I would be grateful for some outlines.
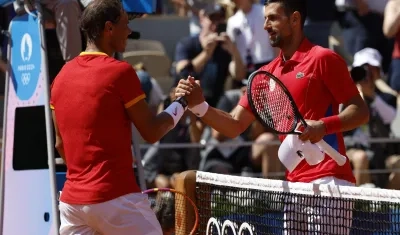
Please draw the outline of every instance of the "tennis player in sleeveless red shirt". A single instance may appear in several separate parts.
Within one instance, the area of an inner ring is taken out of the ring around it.
[[[134,176],[132,165],[133,161],[131,146],[131,122],[133,122],[146,141],[154,143],[175,126],[182,115],[186,106],[178,101],[173,103],[163,112],[155,116],[147,105],[139,80],[131,65],[113,58],[114,52],[124,52],[127,38],[131,32],[128,26],[128,18],[119,0],[95,0],[83,12],[81,26],[88,40],[87,49],[64,66],[54,81],[51,88],[51,104],[56,133],[56,148],[67,164],[67,178],[60,199],[61,235],[80,234],[84,235],[103,234],[130,235],[134,234],[153,235],[162,235],[161,228],[146,196],[141,193]]]
[[[304,37],[303,28],[306,15],[306,1],[280,0],[265,0],[265,29],[270,33],[270,45],[281,48],[281,53],[277,58],[260,69],[271,72],[283,82],[294,98],[301,113],[309,125],[298,138],[303,141],[309,140],[313,143],[319,142],[323,137],[325,141],[342,154],[346,154],[343,138],[341,132],[353,129],[367,122],[369,118],[368,108],[359,93],[349,74],[346,64],[342,58],[330,50],[312,44]],[[351,204],[329,205],[310,205],[314,203],[323,203],[321,199],[317,202],[305,202],[297,199],[288,204],[295,208],[286,207],[285,220],[285,234],[292,234],[302,232],[330,232],[334,234],[348,234],[352,219]],[[186,96],[191,111],[199,116],[207,124],[226,136],[233,138],[243,132],[255,119],[248,102],[247,95],[243,96],[236,108],[229,114],[208,106],[203,97],[200,86],[191,79],[180,81],[175,92],[177,96]],[[326,157],[319,165],[309,166],[305,160],[301,161],[293,171],[286,176],[288,180],[294,182],[311,182],[321,184],[326,184],[350,186],[354,185],[355,181],[349,161],[344,166],[338,166],[332,158]],[[303,214],[306,209],[311,215],[299,218],[298,213]],[[344,104],[345,108],[339,115],[339,104]],[[283,142],[285,136],[279,136]],[[346,210],[339,210],[345,206]]]

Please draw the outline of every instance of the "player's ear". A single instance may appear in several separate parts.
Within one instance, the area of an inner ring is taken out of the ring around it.
[[[291,23],[294,28],[297,25],[301,24],[301,15],[298,11],[294,11],[296,12],[293,12],[291,19]]]
[[[105,24],[104,31],[107,32],[112,32],[113,28],[113,25],[111,21],[106,21]]]

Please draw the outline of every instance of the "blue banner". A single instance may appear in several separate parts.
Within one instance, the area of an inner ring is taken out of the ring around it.
[[[11,36],[12,45],[11,48],[11,68],[13,84],[17,95],[20,100],[29,100],[35,92],[38,82],[41,70],[41,46],[39,30],[39,23],[37,18],[27,14],[15,17],[15,18],[12,22],[11,29],[12,27]]]
[[[0,0],[0,6],[3,7],[13,3],[15,1],[13,0]]]
[[[122,0],[123,7],[126,12],[131,13],[139,13],[150,14],[155,13],[157,0]]]

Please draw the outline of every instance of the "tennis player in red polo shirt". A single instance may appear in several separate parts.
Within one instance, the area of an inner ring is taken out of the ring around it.
[[[332,51],[312,44],[304,36],[303,27],[306,16],[306,0],[265,0],[265,19],[264,29],[269,32],[271,45],[281,49],[279,56],[261,69],[272,73],[282,81],[295,99],[301,113],[309,125],[299,137],[301,141],[319,142],[323,137],[325,141],[342,154],[346,155],[342,132],[353,129],[367,122],[369,118],[368,109],[351,78],[344,60]],[[341,205],[327,205],[311,206],[312,202],[299,201],[294,197],[285,210],[285,234],[329,232],[333,234],[348,234],[352,219],[351,204],[342,203]],[[229,114],[211,107],[205,102],[199,85],[192,79],[181,80],[176,90],[176,96],[186,96],[191,111],[198,114],[204,122],[226,136],[234,138],[245,130],[255,120],[246,95],[242,97],[237,107]],[[300,162],[294,170],[287,175],[287,179],[292,182],[307,182],[336,185],[353,186],[355,181],[349,161],[344,166],[338,166],[332,158],[326,156],[320,164],[311,166],[304,160]],[[339,104],[343,104],[346,108],[339,114]],[[305,211],[309,211],[309,216],[301,216]],[[282,142],[286,136],[280,136]],[[319,199],[320,204],[325,202]]]
[[[133,122],[146,141],[154,143],[174,127],[184,112],[186,105],[178,101],[174,102],[156,117],[147,104],[138,77],[130,64],[112,58],[114,52],[123,52],[126,46],[127,37],[132,32],[128,27],[128,18],[119,0],[96,0],[89,4],[83,13],[81,21],[81,27],[88,41],[86,50],[65,65],[54,81],[51,88],[51,104],[56,135],[56,148],[67,164],[67,178],[60,199],[61,235],[79,234],[83,235],[102,234],[130,235],[134,234],[149,235],[162,235],[161,228],[146,196],[141,193],[136,181],[132,167],[133,161],[131,147],[131,123]]]

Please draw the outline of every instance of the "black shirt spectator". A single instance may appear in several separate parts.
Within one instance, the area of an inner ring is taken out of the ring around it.
[[[201,84],[205,97],[207,101],[210,105],[215,106],[219,98],[223,94],[224,86],[225,82],[228,75],[229,65],[231,61],[231,57],[229,53],[223,49],[218,45],[214,52],[212,56],[206,63],[203,70],[200,73],[196,74],[194,72],[190,72],[192,76],[196,78],[201,80]],[[176,61],[185,60],[192,60],[201,53],[203,49],[200,41],[199,36],[190,36],[181,40],[178,44],[176,50],[175,59]]]

